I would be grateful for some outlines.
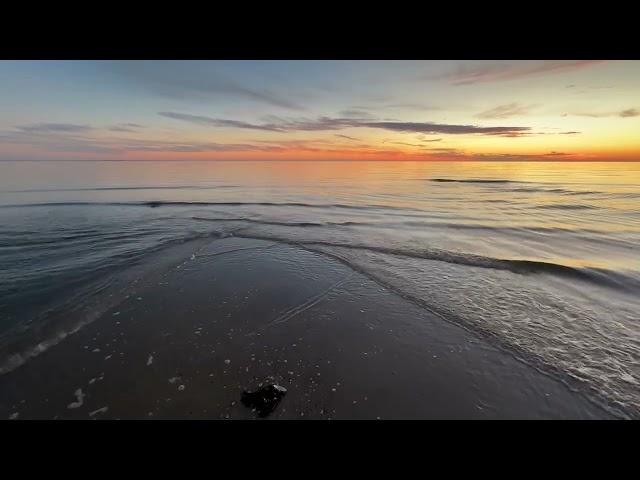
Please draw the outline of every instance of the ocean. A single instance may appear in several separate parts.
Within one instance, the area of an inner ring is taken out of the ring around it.
[[[84,162],[0,162],[0,374],[11,371],[96,318],[124,291],[141,269],[158,266],[164,248],[192,240],[237,237],[265,239],[293,244],[332,257],[445,320],[467,329],[606,406],[620,417],[640,418],[640,163],[524,162]]]

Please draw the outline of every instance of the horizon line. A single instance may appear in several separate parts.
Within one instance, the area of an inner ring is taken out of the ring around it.
[[[558,163],[639,163],[640,159],[618,159],[614,160],[596,159],[583,159],[577,160],[553,158],[536,160],[518,159],[501,160],[471,159],[441,160],[422,159],[416,160],[378,159],[322,159],[304,160],[282,159],[0,159],[0,163],[10,163],[33,162],[37,163],[70,162],[78,163],[111,162],[217,162],[231,163],[229,162],[274,162],[303,163],[326,162],[360,162],[367,163],[371,162],[400,163],[405,162],[420,163],[444,163],[467,162],[482,162],[505,163],[513,162],[530,163],[547,163],[551,162]]]

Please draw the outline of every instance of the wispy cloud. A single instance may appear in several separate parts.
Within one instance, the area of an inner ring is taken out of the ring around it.
[[[351,109],[361,111],[389,110],[402,110],[423,111],[427,111],[440,110],[440,107],[425,104],[417,103],[384,103],[368,106],[364,106],[360,105],[351,107]]]
[[[435,77],[449,81],[452,85],[468,85],[477,83],[492,82],[511,80],[546,74],[556,74],[578,70],[587,68],[604,62],[600,60],[581,60],[579,61],[547,61],[540,64],[531,64],[531,62],[522,62],[507,64],[485,64],[473,66],[461,66],[451,72]]]
[[[233,96],[289,110],[305,110],[305,108],[291,99],[291,95],[281,95],[264,88],[252,88],[236,80],[227,77],[211,66],[215,65],[208,62],[176,61],[167,62],[151,61],[138,61],[134,62],[116,62],[110,64],[111,70],[119,73],[122,77],[155,94],[182,100],[189,99],[203,100],[216,96]]]
[[[632,108],[631,109],[627,109],[620,112],[619,116],[624,118],[631,117],[635,117],[640,115],[640,111],[638,109]]]
[[[615,117],[628,118],[640,116],[640,110],[636,108],[630,108],[623,110],[619,111],[601,112],[589,112],[575,113],[569,115],[577,116],[596,118]],[[565,114],[565,117],[570,114]]]
[[[116,132],[134,132],[140,129],[140,128],[144,128],[142,125],[134,123],[121,123],[108,128],[108,130]]]
[[[456,154],[460,154],[464,153],[464,151],[460,149],[454,148],[429,148],[428,150],[431,152],[439,153]]]
[[[479,113],[475,116],[478,118],[485,119],[501,119],[528,114],[536,106],[532,105],[524,105],[517,103],[506,104],[497,106]]]
[[[205,142],[177,143],[169,142],[146,141],[148,142],[133,144],[125,144],[122,148],[127,151],[174,152],[192,153],[201,152],[243,152],[258,151],[263,152],[282,151],[282,147],[250,144],[245,144]]]
[[[15,128],[20,131],[30,133],[70,133],[85,132],[90,130],[93,128],[87,125],[82,125],[62,123],[38,123],[26,125],[16,126]]]
[[[572,155],[571,153],[559,152],[553,151],[546,154],[541,155],[544,156],[548,156],[546,157],[553,156],[568,156]]]
[[[219,154],[240,155],[242,159],[245,154],[258,154],[273,155],[276,159],[281,154],[296,152],[306,152],[319,158],[344,158],[361,159],[365,158],[386,159],[447,160],[465,159],[474,160],[535,160],[559,158],[576,159],[571,153],[552,151],[536,155],[478,154],[455,148],[434,148],[420,140],[416,143],[387,140],[386,144],[404,145],[419,148],[410,150],[390,146],[370,145],[363,142],[355,142],[347,147],[330,139],[292,139],[285,137],[279,140],[250,140],[244,143],[225,143],[212,141],[202,142],[195,141],[131,138],[127,136],[105,136],[103,130],[99,136],[93,133],[79,132],[64,134],[57,132],[25,132],[17,129],[10,132],[0,132],[0,142],[26,144],[38,150],[68,158],[69,155],[97,154],[100,158],[115,159],[131,154],[155,153],[160,154],[174,153],[177,157],[194,153],[205,154],[210,153],[212,159],[229,157]],[[356,140],[356,138],[335,133],[335,136]],[[0,155],[0,160],[7,160],[6,156]]]
[[[423,148],[427,148],[425,145],[412,143],[407,142],[391,141],[386,141],[382,143],[387,143],[400,145],[416,147]]]
[[[339,134],[335,134],[336,137],[344,138],[350,140],[355,141],[359,141],[359,139],[347,135]]]
[[[465,155],[466,159],[470,160],[489,161],[533,161],[545,159],[551,160],[555,158],[561,158],[570,159],[570,157],[576,158],[576,155],[572,153],[551,151],[547,153],[531,154],[498,153],[470,153]]]
[[[485,127],[473,125],[461,125],[443,124],[424,122],[363,122],[358,125],[371,128],[378,128],[393,131],[418,133],[433,134],[451,134],[455,135],[468,134],[495,135],[517,135],[521,133],[529,131],[531,127],[505,126],[495,126]]]
[[[414,103],[392,103],[390,104],[382,105],[381,108],[392,109],[404,109],[411,110],[426,111],[439,110],[441,108],[433,105],[429,105]]]
[[[362,119],[370,119],[375,118],[370,113],[362,109],[347,109],[339,112],[340,115],[344,117]]]
[[[251,143],[220,143],[214,142],[170,141],[154,139],[136,139],[114,136],[104,136],[68,134],[64,135],[48,132],[26,132],[18,130],[0,133],[0,141],[9,144],[18,144],[27,145],[50,152],[81,153],[93,153],[117,155],[127,152],[244,152],[257,151],[264,152],[281,151],[284,149],[277,145],[263,145]]]
[[[84,124],[58,123],[33,123],[35,124],[19,125],[15,126],[14,134],[19,135],[52,135],[66,135],[83,134],[98,130],[102,128]],[[144,127],[142,125],[134,123],[121,123],[108,127],[104,127],[104,129],[115,132],[132,132]]]
[[[173,112],[159,112],[159,115],[169,118],[205,126],[224,127],[230,127],[243,129],[260,130],[279,132],[286,131],[274,125],[264,124],[252,124],[247,122],[225,119],[220,119],[204,116],[185,114]]]
[[[83,128],[67,128],[63,129],[57,128],[50,129],[46,128],[25,128],[17,127],[14,131],[0,132],[0,143],[26,145],[52,152],[108,153],[120,153],[122,150],[107,142],[100,140],[94,139],[89,132],[93,130],[91,127]]]
[[[234,120],[222,119],[171,112],[160,112],[159,114],[166,117],[204,125],[220,127],[225,126],[248,129],[278,132],[305,131],[322,131],[339,130],[349,128],[367,128],[382,129],[390,131],[430,134],[470,134],[515,136],[529,131],[531,127],[507,126],[487,126],[443,124],[426,122],[375,121],[362,119],[346,118],[319,117],[315,119],[286,119],[273,116],[269,117],[270,122],[261,124],[253,124]]]

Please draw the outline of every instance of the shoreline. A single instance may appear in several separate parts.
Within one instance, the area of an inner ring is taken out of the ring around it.
[[[149,281],[155,275],[160,275],[169,269],[184,261],[184,257],[189,255],[213,239],[211,238],[202,238],[179,242],[148,254],[142,261],[126,267],[120,267],[112,272],[91,282],[81,291],[71,292],[70,297],[64,300],[62,305],[51,307],[55,312],[49,317],[45,309],[29,327],[33,330],[28,336],[22,335],[21,329],[10,330],[4,334],[0,344],[3,360],[0,366],[0,376],[10,372],[36,356],[44,352],[99,318],[110,308],[122,302],[134,291],[139,281]],[[107,294],[93,295],[94,286],[103,287],[108,278]],[[74,306],[76,297],[80,297],[80,310]]]
[[[253,391],[271,382],[285,387],[287,392],[269,419],[355,419],[616,418],[556,379],[542,373],[459,326],[451,324],[389,290],[350,267],[323,254],[279,242],[235,237],[199,240],[199,250],[192,244],[179,245],[175,258],[159,252],[137,283],[128,286],[127,294],[106,306],[91,323],[12,371],[0,376],[0,417],[24,419],[129,419],[152,418],[249,419],[258,417],[240,403],[242,391]]]

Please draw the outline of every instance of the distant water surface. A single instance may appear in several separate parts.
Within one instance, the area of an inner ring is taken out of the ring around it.
[[[479,333],[538,368],[560,377],[623,416],[640,417],[640,163],[451,162],[0,162],[0,373],[15,368],[48,345],[43,332],[55,331],[61,339],[68,327],[54,324],[65,312],[112,291],[114,278],[171,244],[191,239],[233,235],[295,243],[342,261],[408,299],[454,323]],[[16,352],[16,344],[24,345],[24,352]]]

